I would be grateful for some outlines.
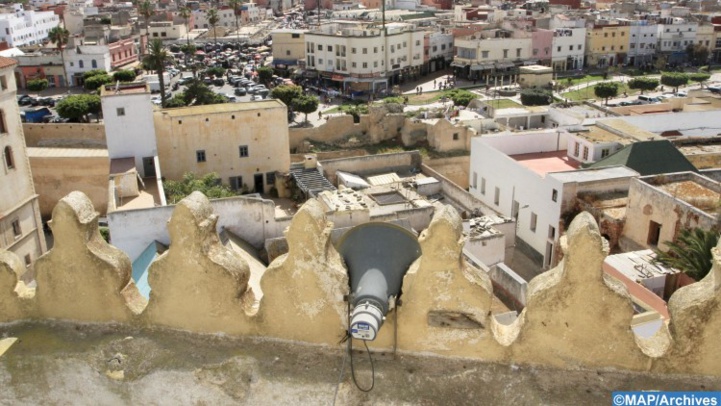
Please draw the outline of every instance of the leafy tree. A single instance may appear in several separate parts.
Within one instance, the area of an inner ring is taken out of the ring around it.
[[[48,80],[46,79],[35,79],[33,80],[29,80],[27,83],[27,89],[32,91],[36,91],[38,92],[44,90],[48,88]]]
[[[56,26],[48,32],[48,36],[49,40],[53,42],[56,46],[60,54],[63,67],[64,78],[65,82],[65,86],[68,87],[70,83],[70,79],[68,77],[64,59],[64,54],[63,49],[68,42],[70,34],[68,30],[60,26]]]
[[[282,85],[274,88],[270,93],[271,97],[279,100],[283,102],[287,106],[291,107],[293,100],[303,95],[302,87],[295,85]]]
[[[368,111],[368,106],[365,102],[360,104],[345,104],[340,106],[340,110],[346,114],[352,115],[355,123],[360,123],[360,116],[363,115],[368,114],[369,110]]]
[[[478,97],[471,92],[463,89],[454,89],[444,92],[444,95],[452,100],[456,106],[466,106],[474,99]]]
[[[696,228],[692,230],[688,229],[683,230],[675,242],[665,242],[669,249],[665,252],[656,250],[657,257],[656,260],[664,265],[678,269],[684,272],[691,277],[698,281],[705,277],[711,269],[712,265],[712,258],[711,249],[715,247],[718,242],[719,236],[718,232],[704,230],[700,228]]]
[[[127,82],[131,82],[135,80],[136,76],[135,71],[133,70],[120,70],[113,73],[113,81]]]
[[[688,82],[689,78],[687,74],[680,72],[663,72],[661,78],[661,82],[663,85],[673,87],[675,92],[677,91],[679,86],[686,85]]]
[[[258,77],[259,81],[267,85],[270,81],[271,80],[273,75],[273,71],[271,68],[267,67],[261,67],[257,69]]]
[[[226,70],[225,68],[219,67],[212,67],[207,69],[206,68],[205,74],[209,76],[214,77],[220,78],[221,77],[225,74]]]
[[[182,181],[175,181],[169,180],[164,182],[163,187],[169,204],[176,204],[181,200],[195,191],[199,191],[211,199],[236,196],[237,194],[227,186],[222,184],[220,179],[217,173],[209,173],[199,178],[193,173],[184,173]]]
[[[212,8],[208,11],[207,15],[208,21],[209,26],[213,29],[214,38],[214,42],[217,43],[217,26],[220,20],[218,13],[218,11],[216,8]]]
[[[695,65],[701,65],[707,63],[710,54],[709,49],[705,46],[701,44],[689,44],[686,48],[686,52],[689,60]]]
[[[698,72],[696,73],[692,73],[688,75],[689,79],[690,80],[697,83],[701,84],[703,87],[703,83],[709,80],[711,76],[709,73],[705,72]]]
[[[654,63],[654,67],[659,71],[663,71],[666,67],[668,60],[667,56],[663,55],[664,54],[660,54],[656,56],[658,57]]]
[[[552,101],[552,93],[546,89],[536,88],[529,88],[521,91],[520,97],[522,104],[526,106],[549,105]]]
[[[159,81],[160,86],[161,100],[166,101],[164,78],[163,74],[166,63],[171,61],[171,56],[164,48],[161,39],[153,39],[149,45],[148,49],[148,53],[143,59],[143,64],[150,69],[156,71]]]
[[[146,0],[137,5],[137,13],[144,18],[145,28],[145,33],[146,39],[149,38],[149,23],[150,19],[154,14],[155,10],[153,4],[148,0]],[[141,47],[141,54],[144,55],[146,54],[146,49],[143,47]]]
[[[617,96],[618,92],[619,84],[618,82],[612,82],[602,82],[595,85],[594,89],[594,93],[597,97],[605,99],[605,104],[608,104],[608,100],[609,98]]]
[[[659,84],[659,80],[654,78],[648,77],[637,77],[628,82],[628,87],[631,89],[639,89],[642,95],[644,91],[652,91],[657,88]]]
[[[186,84],[186,90],[181,94],[186,105],[204,105],[226,103],[226,98],[214,92],[206,85],[201,81],[197,79],[194,79]]]
[[[84,88],[87,90],[96,90],[100,87],[105,84],[111,83],[113,81],[112,77],[106,74],[101,74],[103,75],[98,75],[92,76],[86,79],[84,83]]]
[[[294,99],[292,103],[293,110],[305,114],[305,121],[308,121],[307,117],[309,113],[311,113],[317,110],[319,104],[319,100],[317,97],[305,94],[304,94],[299,97]]]
[[[94,76],[102,75],[106,75],[109,73],[103,69],[92,69],[94,70],[90,70],[83,73],[83,79],[86,80]]]
[[[176,93],[174,97],[171,98],[165,102],[164,107],[169,108],[181,107],[185,107],[186,105],[184,92],[179,92],[181,93]]]
[[[101,106],[100,95],[80,94],[78,95],[71,95],[59,102],[56,106],[56,110],[61,117],[78,120],[78,121],[87,122],[87,115],[92,113],[94,114],[98,114]]]

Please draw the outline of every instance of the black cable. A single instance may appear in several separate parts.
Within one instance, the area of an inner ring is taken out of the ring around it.
[[[363,340],[366,349],[368,354],[371,366],[371,386],[368,388],[362,388],[357,382],[355,375],[353,360],[352,344],[353,338],[350,331],[351,328],[350,323],[350,302],[348,302],[348,310],[347,314],[348,318],[348,354],[350,354],[350,361],[351,373],[353,382],[357,388],[363,392],[370,392],[374,388],[375,378],[374,365],[372,357],[369,348],[368,348],[366,340]]]

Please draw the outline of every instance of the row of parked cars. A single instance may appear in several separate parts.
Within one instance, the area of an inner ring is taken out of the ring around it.
[[[57,101],[54,97],[34,97],[27,95],[17,95],[17,102],[19,106],[33,106],[31,107],[40,106],[45,106],[54,107]]]

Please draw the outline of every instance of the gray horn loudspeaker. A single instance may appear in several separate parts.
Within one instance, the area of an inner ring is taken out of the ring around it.
[[[372,222],[357,226],[346,232],[338,243],[338,251],[343,258],[350,275],[351,291],[350,303],[352,309],[350,325],[351,333],[354,338],[370,341],[374,340],[389,308],[389,298],[399,295],[403,278],[409,267],[421,254],[420,246],[415,235],[400,226],[381,222]]]

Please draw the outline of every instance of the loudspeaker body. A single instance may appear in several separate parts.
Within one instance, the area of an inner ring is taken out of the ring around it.
[[[345,233],[338,244],[338,250],[345,262],[350,276],[351,290],[350,303],[353,309],[351,315],[351,334],[356,338],[370,341],[374,340],[388,310],[390,297],[397,297],[400,292],[403,278],[409,267],[421,254],[420,246],[415,235],[403,228],[389,223],[372,222],[357,226]]]

